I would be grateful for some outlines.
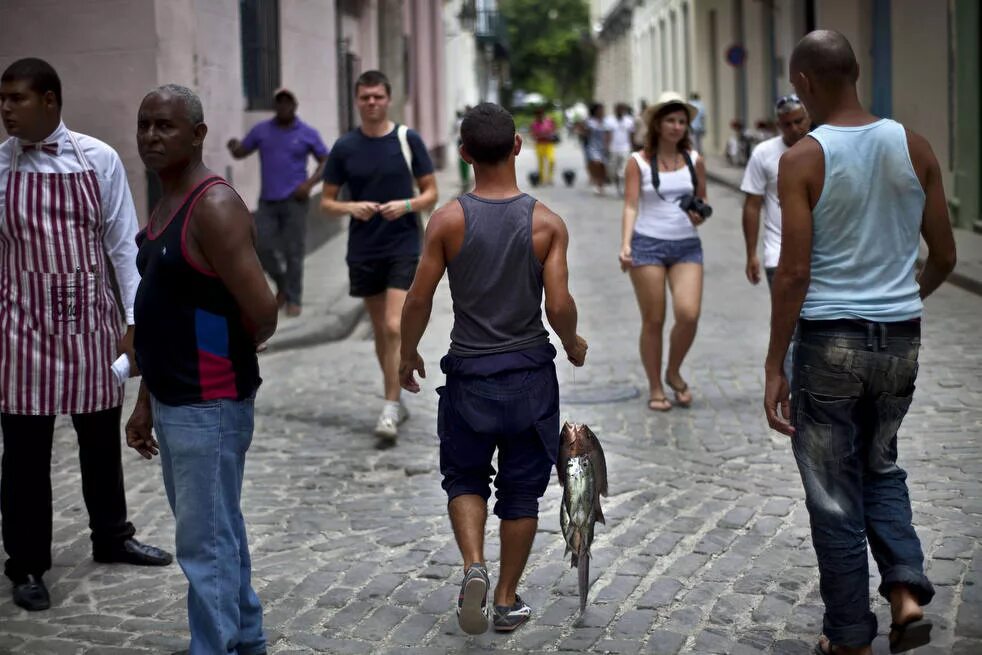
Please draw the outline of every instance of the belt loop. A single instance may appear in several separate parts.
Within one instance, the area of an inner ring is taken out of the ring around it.
[[[888,332],[887,325],[883,323],[879,323],[880,333],[880,345],[879,343],[880,350],[887,350],[887,340]]]
[[[866,323],[867,332],[867,336],[866,347],[869,351],[874,349],[874,323]]]

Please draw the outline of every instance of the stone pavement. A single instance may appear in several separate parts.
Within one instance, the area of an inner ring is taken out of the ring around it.
[[[700,332],[684,371],[697,397],[693,408],[656,415],[643,406],[644,378],[636,351],[638,316],[630,284],[618,267],[620,203],[587,193],[577,149],[563,144],[560,165],[578,170],[577,188],[544,188],[540,197],[570,222],[572,283],[582,317],[581,333],[592,343],[587,366],[573,374],[570,365],[559,364],[565,398],[583,401],[640,390],[642,396],[621,402],[564,404],[563,416],[592,425],[607,452],[611,490],[594,545],[593,586],[585,615],[576,615],[576,575],[565,561],[558,526],[558,485],[553,482],[542,504],[542,521],[521,593],[536,609],[533,620],[511,635],[463,636],[451,612],[461,574],[440,488],[435,421],[438,362],[449,341],[449,297],[444,282],[421,350],[430,372],[422,393],[406,400],[413,414],[396,448],[379,451],[370,433],[382,399],[372,345],[362,325],[346,341],[265,354],[255,437],[248,462],[243,506],[251,537],[255,584],[265,606],[272,653],[575,653],[771,653],[807,655],[820,631],[822,608],[800,484],[787,439],[767,430],[762,411],[762,364],[767,337],[768,293],[744,281],[738,195],[716,185],[709,187],[716,213],[702,230],[706,254],[706,291]],[[934,644],[917,654],[982,653],[982,450],[975,436],[982,425],[981,299],[947,284],[927,302],[919,388],[902,434],[901,461],[909,471],[915,518],[938,593],[927,614],[935,620]],[[185,580],[176,566],[160,571],[92,563],[71,432],[61,421],[53,461],[55,511],[55,567],[48,576],[55,608],[32,616],[13,607],[5,585],[0,585],[0,653],[160,653],[186,647]],[[126,455],[128,499],[139,538],[167,547],[173,546],[173,522],[163,496],[159,465]],[[488,557],[493,578],[497,570],[495,519],[488,529]],[[889,622],[884,602],[873,599],[883,634]],[[532,155],[522,155],[523,179]],[[881,635],[876,652],[887,652]]]

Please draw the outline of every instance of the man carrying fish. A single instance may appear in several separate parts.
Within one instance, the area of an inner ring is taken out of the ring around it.
[[[554,361],[556,354],[540,316],[544,291],[547,317],[574,366],[583,366],[588,344],[576,334],[577,309],[568,289],[567,259],[568,233],[562,218],[518,189],[514,161],[523,146],[510,113],[494,103],[483,103],[468,111],[461,126],[461,156],[475,167],[475,190],[449,203],[432,215],[425,235],[422,257],[403,310],[400,381],[404,389],[416,393],[421,389],[413,373],[425,377],[424,363],[417,349],[429,319],[434,292],[447,271],[455,313],[449,354],[440,361],[447,385],[439,389],[438,429],[443,487],[448,494],[450,519],[464,562],[464,575],[457,606],[458,623],[467,634],[486,632],[492,616],[486,600],[489,582],[483,551],[493,454],[498,449],[495,514],[500,518],[501,568],[493,600],[493,623],[496,631],[512,631],[528,619],[532,611],[516,592],[537,530],[538,500],[546,489],[559,451],[559,396]]]

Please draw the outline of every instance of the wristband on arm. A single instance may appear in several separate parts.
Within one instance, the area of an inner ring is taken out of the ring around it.
[[[407,214],[412,212],[411,200],[406,198],[405,203],[406,210]]]

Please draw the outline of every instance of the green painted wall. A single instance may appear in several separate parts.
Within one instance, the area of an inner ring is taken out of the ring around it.
[[[955,43],[954,58],[956,92],[955,131],[954,194],[951,200],[953,222],[959,227],[973,228],[982,233],[982,208],[980,204],[980,189],[982,185],[982,101],[982,81],[982,53],[979,42],[982,32],[982,8],[977,0],[954,0],[954,11],[952,28]]]

